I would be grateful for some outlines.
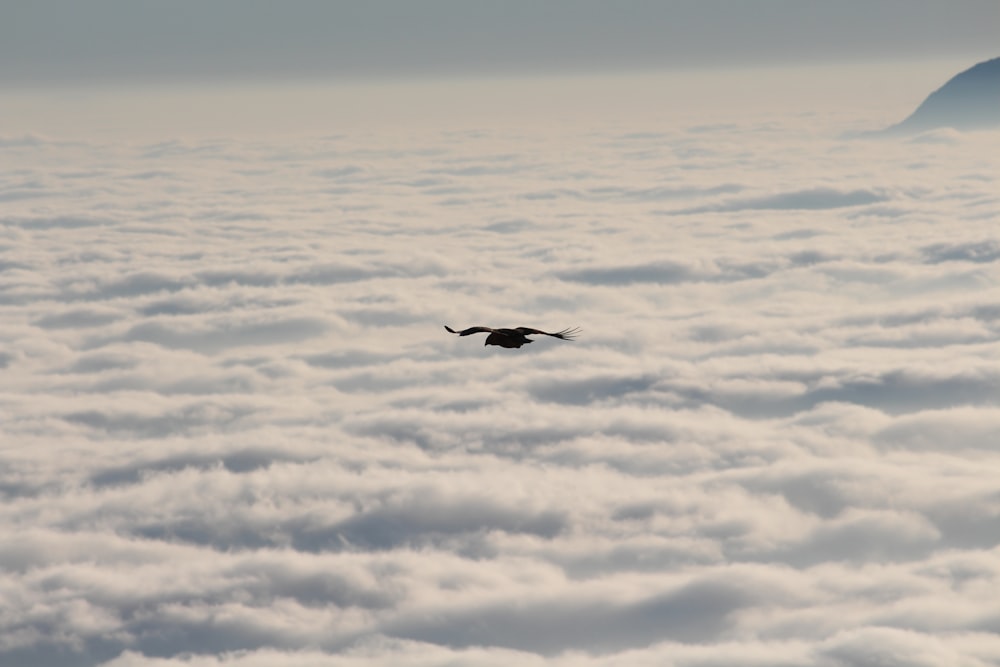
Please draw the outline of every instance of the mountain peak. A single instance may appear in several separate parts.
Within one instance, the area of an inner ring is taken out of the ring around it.
[[[1000,56],[977,64],[953,77],[940,88],[929,95],[921,105],[906,119],[885,131],[902,133],[917,132],[942,127],[951,127],[964,130],[1000,127]]]

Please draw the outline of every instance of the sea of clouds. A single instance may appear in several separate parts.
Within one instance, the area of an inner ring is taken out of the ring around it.
[[[745,119],[735,107],[718,122],[404,128],[330,133],[306,138],[91,140],[20,134],[0,137],[0,451],[0,665],[154,667],[375,665],[980,666],[1000,664],[1000,319],[1000,134],[942,131],[888,140],[845,140],[844,131],[874,121],[789,113]],[[575,343],[542,337],[519,351],[483,346],[484,335],[458,338],[444,326],[582,327]]]

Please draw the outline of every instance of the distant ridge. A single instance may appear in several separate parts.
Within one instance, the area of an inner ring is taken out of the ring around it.
[[[940,88],[929,95],[921,105],[905,120],[882,131],[891,134],[905,134],[943,127],[948,127],[963,130],[1000,127],[1000,58],[995,58],[977,64],[953,77]]]

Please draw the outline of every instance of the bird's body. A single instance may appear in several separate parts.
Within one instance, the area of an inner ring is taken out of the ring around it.
[[[489,333],[483,345],[495,345],[507,348],[519,348],[523,345],[532,342],[527,335],[545,335],[554,337],[564,340],[573,340],[579,332],[579,328],[572,328],[553,333],[546,332],[536,329],[527,327],[505,328],[493,328],[481,326],[470,327],[461,331],[457,331],[445,325],[445,330],[460,336],[465,336],[477,333]]]

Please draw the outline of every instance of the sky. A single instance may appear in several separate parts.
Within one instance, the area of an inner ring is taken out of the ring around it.
[[[116,0],[19,2],[6,0],[0,4],[0,84],[33,86],[49,83],[185,81],[333,78],[340,79],[610,71],[832,61],[994,55],[1000,8],[993,0],[844,0],[832,3],[813,0],[627,0],[615,3],[598,0],[567,0],[486,2],[479,0],[373,0],[362,2],[303,0],[277,3],[266,0],[179,0],[171,2]]]
[[[47,667],[476,666],[860,667],[1000,665],[1000,259],[1000,132],[940,129],[861,139],[900,120],[952,75],[995,54],[983,36],[992,3],[838,3],[835,8],[799,3],[721,3],[635,3],[636,17],[610,12],[611,3],[539,4],[410,3],[288,4],[173,3],[200,12],[198,22],[181,21],[160,3],[3,4],[25,30],[0,34],[0,158],[0,664]],[[541,336],[519,350],[484,346],[484,335],[454,337],[443,326],[581,327],[575,342]],[[761,28],[753,43],[729,40],[740,24]],[[654,16],[683,42],[650,38]],[[318,39],[326,16],[345,41]],[[597,51],[581,48],[589,31],[604,40]]]

